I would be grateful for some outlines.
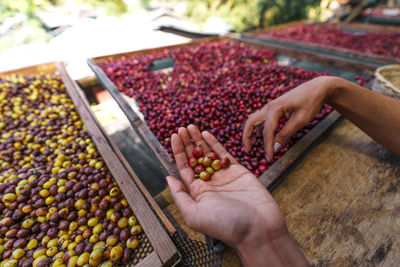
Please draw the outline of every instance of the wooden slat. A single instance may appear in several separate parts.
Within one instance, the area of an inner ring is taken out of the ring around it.
[[[287,47],[283,42],[275,44],[266,42],[262,39],[244,36],[241,40],[246,43],[260,46],[280,54],[286,55],[295,58],[308,61],[330,66],[359,73],[364,73],[368,71],[372,73],[379,67],[383,65],[383,63],[375,62],[360,62],[359,60],[349,57],[345,57],[333,54],[322,53],[315,51],[311,52],[302,50],[299,46],[297,49],[292,47]]]
[[[362,30],[369,31],[388,32],[400,32],[400,27],[398,26],[381,25],[373,24],[359,23],[355,22],[349,23],[339,22],[341,23],[334,23],[331,25],[337,25],[342,28],[345,29],[349,29]]]
[[[197,39],[187,43],[174,45],[160,47],[156,48],[146,49],[129,52],[113,54],[99,57],[96,57],[89,60],[92,61],[96,63],[97,64],[101,62],[103,62],[110,59],[118,59],[124,57],[143,55],[151,53],[165,50],[169,50],[179,48],[185,47],[192,46],[195,44],[198,44],[206,42],[213,42],[227,39],[224,37],[216,36],[218,37],[213,37]]]
[[[258,38],[267,40],[271,40],[285,44],[290,44],[295,45],[302,48],[312,48],[332,52],[343,55],[350,56],[356,58],[365,59],[369,59],[386,63],[391,64],[396,64],[400,63],[400,58],[388,57],[370,53],[360,52],[355,50],[344,48],[330,46],[319,44],[305,42],[287,39],[274,38],[274,37],[259,36]]]
[[[132,169],[127,161],[115,144],[112,141],[112,144],[117,154],[123,163],[127,168],[128,171],[131,175],[137,184],[139,188],[145,196],[151,206],[160,218],[163,224],[167,229],[169,231],[170,235],[174,235],[176,233],[176,229],[170,221],[163,212],[160,207],[156,202],[154,198],[152,197],[136,174]]]
[[[43,64],[32,66],[16,69],[7,71],[0,73],[0,77],[4,77],[9,76],[13,74],[25,75],[32,74],[52,73],[57,70],[54,63],[46,63],[44,64]]]
[[[131,177],[129,172],[115,152],[100,128],[100,126],[87,103],[85,103],[83,94],[81,95],[78,85],[70,77],[67,73],[64,64],[57,64],[61,76],[69,94],[86,126],[89,133],[96,145],[96,147],[102,156],[108,168],[114,177],[140,223],[162,263],[168,265],[172,264],[177,258],[177,249],[149,206],[134,182]]]
[[[137,267],[158,267],[163,266],[156,252],[153,252],[150,254],[144,259],[134,266]],[[133,265],[130,265],[128,266],[133,267]]]
[[[123,97],[116,87],[106,75],[100,67],[90,59],[88,61],[89,65],[92,69],[99,80],[100,84],[111,94],[125,114],[130,122],[138,133],[144,143],[147,144],[167,174],[176,177],[180,177],[179,173],[174,161],[165,150],[151,131],[131,107]]]
[[[277,161],[265,172],[258,178],[264,186],[271,190],[277,184],[284,174],[287,174],[289,170],[298,164],[299,160],[316,142],[318,140],[330,129],[334,127],[341,117],[340,113],[334,111],[325,118],[325,119],[320,122],[310,131],[296,143]]]
[[[159,217],[164,226],[169,231],[170,235],[176,234],[176,229],[162,211],[162,209],[157,202],[155,198],[153,198],[144,185],[140,179],[136,174],[124,156],[121,151],[99,122],[98,122],[96,117],[96,120],[100,129],[103,133],[104,137],[105,136],[115,152],[118,156],[143,194],[153,209]],[[92,76],[78,80],[77,83],[82,89],[87,90],[92,87],[96,86],[100,86],[97,80]],[[84,93],[80,89],[79,91],[83,100],[89,108],[90,104]]]
[[[378,55],[370,53],[361,52],[350,49],[329,46],[320,44],[304,42],[295,40],[287,39],[283,39],[265,36],[260,36],[264,32],[271,32],[275,31],[284,30],[290,27],[302,24],[305,24],[301,21],[285,24],[263,30],[260,30],[243,34],[246,36],[258,39],[269,40],[281,43],[282,45],[289,44],[297,46],[300,48],[312,48],[336,53],[340,55],[350,56],[356,58],[365,59],[369,59],[389,64],[400,64],[400,59],[396,58]],[[352,26],[351,27],[352,23],[322,23],[322,25],[334,26],[338,26],[342,28],[346,28],[367,30],[372,31],[367,27],[362,27],[358,24],[357,26]],[[395,29],[400,27],[389,27],[389,31],[396,31]],[[384,30],[382,26],[382,28],[375,27],[375,29],[380,29],[380,32]],[[400,29],[396,30],[400,32]]]

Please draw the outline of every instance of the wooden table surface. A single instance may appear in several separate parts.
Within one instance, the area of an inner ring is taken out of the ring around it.
[[[344,120],[317,146],[300,163],[272,193],[285,216],[290,233],[303,250],[310,263],[315,266],[324,266],[328,265],[339,266],[359,265],[366,266],[400,266],[400,157],[396,156],[376,143],[349,121]],[[185,226],[181,217],[174,204],[170,204],[167,209],[191,238],[202,240],[202,235],[192,231]],[[227,248],[223,253],[224,266],[241,266],[239,258],[232,249]],[[171,199],[167,191],[162,194],[167,200]]]

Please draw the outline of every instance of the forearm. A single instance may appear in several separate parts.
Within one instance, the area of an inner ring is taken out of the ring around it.
[[[346,118],[358,126],[362,130],[377,142],[396,154],[400,156],[400,142],[399,138],[400,128],[400,100],[395,99],[369,90],[340,78],[333,78],[330,83],[326,100],[326,103],[332,106]]]

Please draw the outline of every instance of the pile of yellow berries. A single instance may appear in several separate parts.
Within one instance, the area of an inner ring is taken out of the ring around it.
[[[119,263],[131,261],[139,242],[142,229],[117,184],[113,179],[85,128],[60,78],[54,75],[14,76],[7,79],[0,79],[0,267],[20,266],[24,267],[31,266],[112,266]]]

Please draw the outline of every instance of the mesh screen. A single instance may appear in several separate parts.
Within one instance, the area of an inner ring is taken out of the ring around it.
[[[196,266],[207,267],[218,267],[222,266],[222,259],[220,255],[214,252],[203,242],[196,240],[191,239],[187,236],[185,232],[174,218],[166,207],[163,211],[170,221],[173,224],[177,231],[171,238],[178,250],[180,257],[180,263],[176,266],[192,267]]]
[[[153,247],[152,247],[150,242],[146,235],[145,235],[142,233],[139,239],[140,243],[139,247],[137,248],[135,252],[136,252],[131,264],[136,264],[138,263],[152,252],[154,251]]]
[[[142,260],[147,257],[150,253],[154,251],[154,249],[151,244],[150,241],[143,231],[138,237],[139,241],[139,245],[134,251],[134,255],[132,258],[131,262],[127,264],[128,263],[118,262],[114,263],[115,265],[120,266],[133,266],[137,264]]]
[[[183,231],[183,230],[179,229],[177,234],[172,237],[173,241],[177,247],[181,257],[181,266],[189,267],[196,266],[213,267],[217,267],[222,266],[222,259],[219,255],[215,253],[204,243],[200,241],[189,239]]]

